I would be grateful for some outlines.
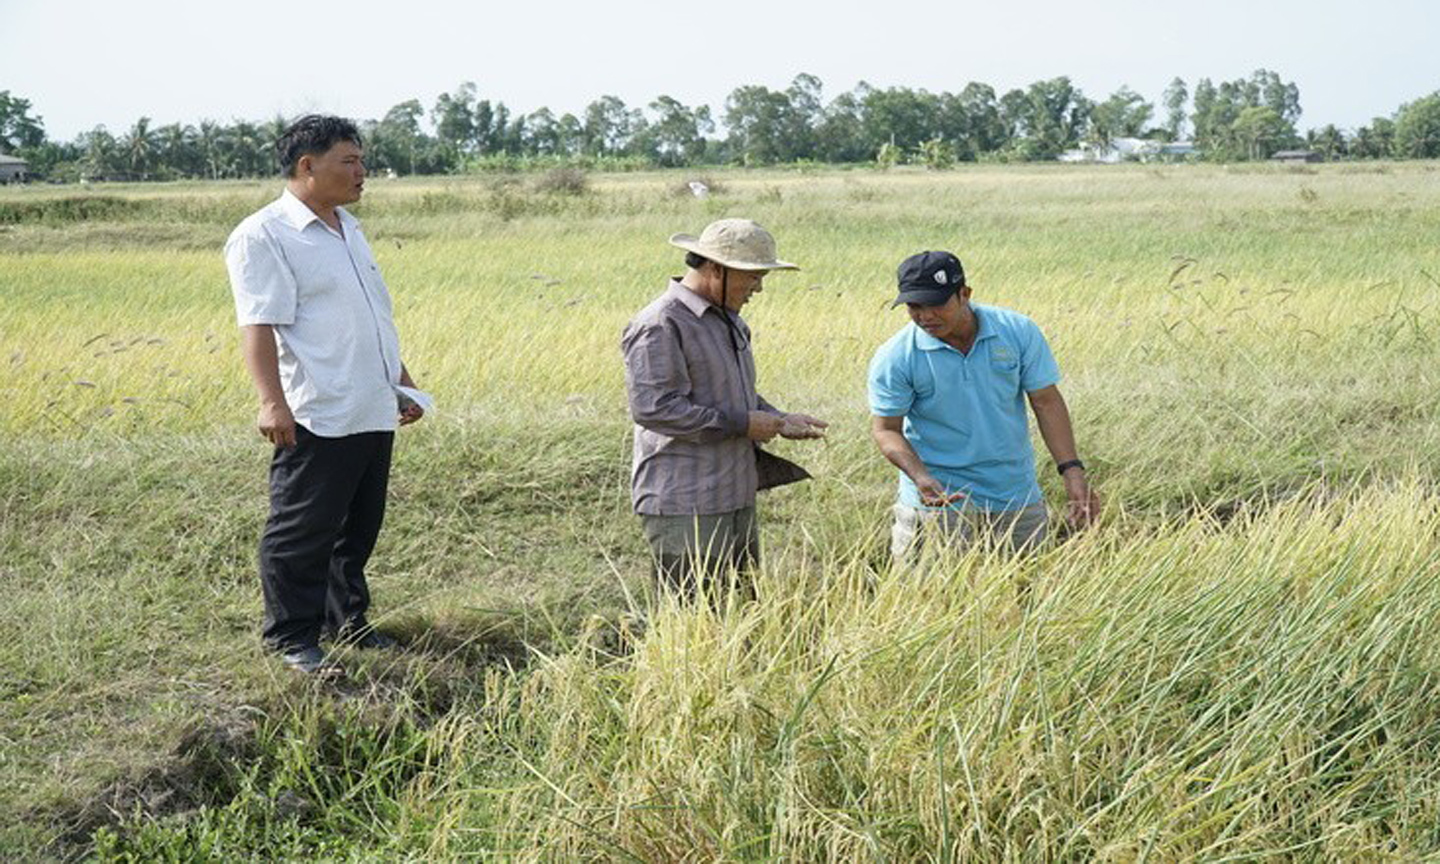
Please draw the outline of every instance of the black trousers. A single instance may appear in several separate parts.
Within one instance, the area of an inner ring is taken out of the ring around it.
[[[270,510],[259,549],[259,567],[264,599],[263,639],[270,648],[285,651],[317,645],[322,632],[364,626],[370,599],[364,571],[383,522],[394,432],[368,432],[337,438],[322,438],[297,425],[295,448],[275,450],[270,469]]]

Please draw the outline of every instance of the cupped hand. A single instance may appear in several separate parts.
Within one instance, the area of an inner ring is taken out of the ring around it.
[[[943,507],[961,500],[967,496],[962,492],[949,492],[939,481],[932,477],[926,477],[916,483],[922,505],[929,507]]]
[[[1100,496],[1086,484],[1082,490],[1066,491],[1069,496],[1066,511],[1066,521],[1072,528],[1077,530],[1089,527],[1099,520],[1102,508],[1102,502]]]
[[[812,439],[825,437],[825,429],[829,426],[826,422],[806,414],[790,413],[783,416],[784,423],[779,434],[788,439]]]

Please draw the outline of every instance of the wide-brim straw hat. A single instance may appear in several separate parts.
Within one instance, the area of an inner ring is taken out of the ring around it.
[[[699,237],[681,233],[673,234],[669,240],[670,244],[730,268],[740,270],[799,270],[799,265],[777,259],[775,239],[765,228],[748,219],[724,219],[713,222],[705,228]]]

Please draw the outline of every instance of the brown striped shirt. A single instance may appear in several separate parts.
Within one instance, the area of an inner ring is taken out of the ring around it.
[[[754,505],[757,485],[754,445],[747,436],[749,410],[780,412],[757,394],[749,329],[739,315],[720,308],[673,279],[664,293],[634,317],[621,338],[630,413],[635,422],[631,497],[636,514],[679,515],[723,513]]]

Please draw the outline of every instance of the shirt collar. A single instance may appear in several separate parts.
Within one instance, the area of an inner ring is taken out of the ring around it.
[[[283,190],[278,201],[283,214],[288,222],[298,231],[302,231],[312,222],[318,222],[328,230],[329,226],[324,224],[323,220],[293,193],[287,185]],[[355,223],[355,219],[342,207],[335,207],[340,223],[347,229]]]
[[[917,348],[928,351],[948,349],[953,351],[958,350],[944,341],[931,335],[918,325],[912,323],[916,333],[915,343]],[[988,326],[988,316],[982,313],[981,308],[972,304],[972,311],[977,321],[977,333],[974,344],[978,345],[981,341],[997,336],[996,332],[992,326]]]
[[[680,302],[694,314],[697,318],[702,317],[707,309],[713,308],[713,304],[703,297],[686,287],[678,279],[672,278],[666,293]]]
[[[287,186],[282,192],[278,202],[281,210],[286,219],[297,231],[302,230],[313,221],[320,221],[319,217],[292,192]]]

